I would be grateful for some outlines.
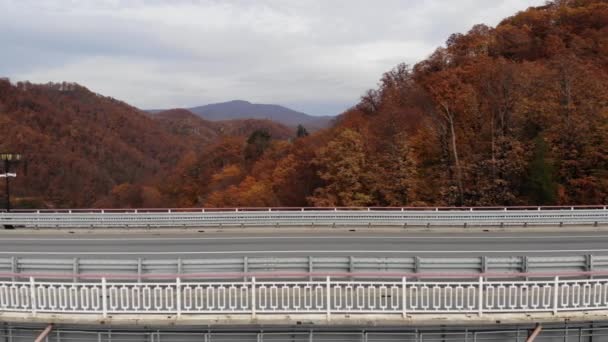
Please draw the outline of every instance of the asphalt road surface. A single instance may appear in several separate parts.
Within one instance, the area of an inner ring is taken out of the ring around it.
[[[414,256],[437,257],[452,256],[462,257],[483,255],[494,256],[521,256],[525,255],[544,256],[577,255],[587,254],[608,255],[608,232],[564,233],[515,233],[511,232],[497,233],[382,233],[356,232],[326,232],[292,233],[147,233],[75,234],[58,234],[0,233],[0,257],[17,256],[43,257],[128,258],[142,257],[149,258],[220,258],[250,256],[264,257],[319,256],[399,257]]]

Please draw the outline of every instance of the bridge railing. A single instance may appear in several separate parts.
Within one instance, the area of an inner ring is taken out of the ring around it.
[[[397,281],[340,281],[328,277],[320,281],[283,281],[261,282],[254,278],[249,281],[237,282],[185,282],[178,278],[174,282],[152,283],[124,282],[109,282],[104,278],[97,282],[77,283],[41,282],[33,278],[22,282],[0,282],[0,313],[10,313],[95,314],[105,317],[109,315],[132,314],[142,315],[157,314],[181,316],[186,315],[230,315],[241,314],[253,316],[268,314],[321,314],[330,318],[332,314],[396,314],[404,316],[418,314],[469,314],[549,312],[555,314],[568,311],[608,310],[608,279],[563,280],[558,277],[543,281],[487,281],[482,277],[474,281],[411,282],[405,277]]]
[[[12,209],[11,212],[16,213],[148,213],[172,213],[185,212],[189,213],[208,212],[238,212],[261,211],[267,212],[302,211],[522,211],[520,210],[533,211],[562,210],[583,210],[608,209],[608,205],[574,205],[570,206],[486,206],[468,207],[464,206],[458,207],[443,206],[435,207],[430,206],[402,207],[220,207],[216,208],[194,207],[189,208],[185,207],[179,208],[65,208],[43,209]],[[0,209],[0,213],[6,213],[5,209]]]
[[[498,277],[543,278],[559,274],[564,277],[589,277],[593,275],[608,275],[608,255],[572,255],[568,256],[511,256],[431,257],[376,257],[340,256],[332,257],[318,256],[296,257],[242,257],[211,259],[183,258],[164,259],[150,258],[113,259],[99,258],[57,258],[11,257],[0,258],[0,279],[19,280],[33,276],[39,279],[63,279],[75,282],[87,279],[99,279],[103,277],[119,280],[151,281],[179,277],[190,280],[203,279],[245,279],[255,276],[260,280],[271,279],[280,276],[284,279],[301,280],[312,280],[322,278],[328,275],[339,275],[343,278],[354,279],[372,279],[380,277],[384,279],[400,278],[406,276],[421,279],[432,279],[455,275],[466,275],[473,278],[482,275],[487,278]]]
[[[225,209],[172,209],[160,210],[152,209],[112,210],[55,210],[17,211],[0,213],[0,225],[7,227],[51,228],[62,227],[79,228],[139,227],[143,228],[164,227],[247,227],[258,226],[271,227],[314,226],[396,226],[404,227],[413,226],[471,226],[582,225],[600,225],[608,224],[608,208],[599,207],[567,207],[463,208],[237,208],[229,210]]]

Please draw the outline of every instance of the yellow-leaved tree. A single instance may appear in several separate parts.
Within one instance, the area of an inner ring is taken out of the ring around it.
[[[319,168],[318,175],[325,182],[325,186],[315,189],[313,196],[309,196],[309,201],[316,206],[366,206],[370,204],[372,199],[368,191],[366,180],[366,173],[367,167],[364,141],[362,135],[351,129],[343,129],[325,146],[319,150],[313,162]]]

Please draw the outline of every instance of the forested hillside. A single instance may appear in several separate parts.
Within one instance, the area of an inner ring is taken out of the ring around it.
[[[275,123],[262,120],[212,123],[208,131],[203,131],[205,122],[194,115],[193,126],[197,131],[187,132],[178,126],[179,121],[187,127],[188,111],[185,115],[165,114],[162,119],[151,118],[148,114],[117,100],[96,94],[79,85],[70,83],[37,85],[25,82],[12,84],[7,80],[0,80],[0,151],[20,152],[26,161],[16,169],[18,176],[13,184],[14,204],[18,207],[78,207],[101,206],[161,206],[169,204],[159,191],[158,186],[181,160],[228,135],[248,135],[256,130],[267,131],[281,138],[296,134],[285,127]],[[0,203],[4,203],[4,196],[0,196]],[[4,181],[0,188],[4,194]]]
[[[63,205],[134,206],[375,206],[458,205],[477,206],[541,204],[599,204],[608,202],[608,0],[562,0],[524,11],[502,21],[496,28],[478,25],[465,34],[454,34],[427,59],[415,65],[399,65],[382,76],[377,89],[369,90],[356,105],[340,116],[333,127],[310,135],[302,126],[293,140],[274,140],[268,129],[245,129],[207,139],[207,134],[218,134],[217,129],[201,120],[197,122],[185,111],[154,119],[125,104],[90,93],[79,86],[60,85],[46,86],[0,84],[0,131],[4,135],[0,147],[20,150],[32,160],[27,174],[17,186],[28,189],[23,195],[44,194],[44,198]]]
[[[413,66],[400,65],[383,75],[378,88],[367,92],[358,104],[344,114],[333,128],[297,140],[291,144],[272,144],[252,163],[243,162],[244,157],[216,159],[221,170],[210,177],[211,181],[186,203],[194,205],[304,205],[327,206],[587,204],[608,203],[608,2],[595,0],[555,1],[543,7],[529,9],[504,20],[495,28],[478,25],[465,34],[454,34],[427,59]],[[194,162],[183,166],[184,170],[197,170],[208,162]],[[192,183],[205,183],[202,178]]]
[[[27,167],[21,166],[14,188],[15,194],[34,199],[36,205],[90,206],[117,184],[139,182],[177,162],[186,149],[185,144],[174,136],[167,133],[140,111],[122,102],[95,94],[76,84],[58,84],[36,85],[28,83],[11,84],[7,81],[0,81],[0,150],[19,151],[27,160]]]

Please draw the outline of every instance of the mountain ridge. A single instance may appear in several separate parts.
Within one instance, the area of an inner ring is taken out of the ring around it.
[[[266,130],[274,139],[287,139],[291,138],[295,135],[295,131],[286,126],[271,120],[261,119],[239,119],[215,121],[206,120],[186,109],[181,109],[171,109],[153,114],[152,118],[161,123],[166,127],[169,132],[177,135],[194,137],[201,143],[205,144],[222,136],[248,136],[257,130]]]
[[[281,105],[271,104],[254,103],[246,100],[237,99],[229,101],[214,103],[193,107],[185,108],[203,119],[210,121],[219,121],[249,119],[262,119],[274,121],[287,126],[294,127],[300,124],[313,131],[328,127],[334,118],[331,116],[315,116],[300,112]],[[147,111],[155,114],[166,110],[154,109]]]

